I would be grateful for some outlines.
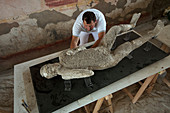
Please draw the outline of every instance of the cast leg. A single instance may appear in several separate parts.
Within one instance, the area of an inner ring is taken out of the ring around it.
[[[142,45],[151,39],[159,34],[162,30],[164,25],[163,24],[161,21],[158,21],[156,26],[154,30],[150,31],[148,34],[141,37],[137,39],[133,40],[130,42],[126,42],[121,45],[118,47],[112,52],[111,51],[112,56],[115,61],[115,62],[114,66],[115,65],[130,53],[134,50]],[[155,31],[156,29],[156,33]]]
[[[130,24],[125,24],[114,26],[111,28],[110,29],[101,41],[101,44],[100,42],[99,46],[103,46],[109,49],[109,51],[112,47],[116,39],[116,37],[119,33],[127,31],[132,28],[135,27],[138,20],[141,14],[139,13],[137,14],[135,13],[132,18]]]
[[[135,13],[132,18],[130,22],[131,25],[132,23],[133,29],[135,27],[137,22],[141,15],[141,13]]]
[[[95,74],[94,73],[92,70],[84,69],[71,69],[63,67],[59,69],[61,70],[58,71],[58,74],[62,76],[63,79],[68,80],[73,79],[84,78],[89,77]]]
[[[130,24],[121,24],[123,25],[114,26],[111,28],[110,29],[101,41],[99,45],[99,46],[103,46],[109,49],[109,51],[112,47],[116,39],[116,36],[120,33],[128,30],[132,28],[132,25]]]

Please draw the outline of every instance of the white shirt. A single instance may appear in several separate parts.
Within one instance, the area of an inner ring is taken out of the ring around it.
[[[106,21],[104,16],[99,10],[95,9],[86,9],[88,10],[84,10],[84,11],[80,13],[75,22],[72,29],[72,35],[78,37],[79,37],[79,35],[81,31],[88,32],[95,32],[97,31],[98,33],[106,31]],[[95,27],[90,31],[88,31],[84,28],[83,19],[82,21],[83,15],[84,13],[88,11],[93,12],[95,14],[97,22]]]

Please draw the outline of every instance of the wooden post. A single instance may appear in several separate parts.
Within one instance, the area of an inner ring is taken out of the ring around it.
[[[168,87],[170,87],[170,83],[164,76],[163,81],[164,83],[168,85]],[[163,70],[158,73],[162,74],[166,72],[166,71],[167,70]]]
[[[170,82],[165,78],[164,77],[163,82],[168,85],[169,88],[170,86]]]
[[[149,88],[147,89],[147,93],[150,94],[155,84],[159,74],[158,73],[156,74],[155,75],[150,84],[149,83]]]
[[[142,86],[143,84],[140,80],[138,83]]]
[[[129,96],[132,101],[134,97],[133,96],[127,89],[128,88],[124,88],[123,91]]]
[[[169,53],[170,51],[169,47],[164,44],[163,43],[160,49],[167,53]]]
[[[111,102],[112,94],[110,94],[98,100],[93,111],[93,113],[98,113],[99,109],[100,109],[102,104],[103,104],[104,100],[104,98],[107,102],[108,103],[110,112],[113,113],[112,100]]]
[[[98,100],[97,101],[97,102],[93,111],[93,113],[98,113],[98,111],[100,108],[104,100],[104,97]]]
[[[110,94],[104,98],[106,99],[109,106],[110,113],[113,113],[113,108],[111,98],[113,97],[112,94]]]
[[[152,80],[155,76],[156,75],[151,75],[153,76],[148,77],[145,81],[141,87],[138,91],[133,100],[132,99],[132,103],[136,103],[137,101],[143,93],[144,91]]]
[[[86,105],[84,106],[86,113],[90,113],[90,111],[88,105]]]

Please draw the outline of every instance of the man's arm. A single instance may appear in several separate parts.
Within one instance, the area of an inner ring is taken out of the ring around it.
[[[76,48],[79,40],[79,37],[73,36],[72,35],[72,39],[70,47],[71,49]]]
[[[93,48],[97,47],[104,36],[105,34],[105,32],[102,32],[98,33],[98,35],[99,39],[95,42],[91,48]]]

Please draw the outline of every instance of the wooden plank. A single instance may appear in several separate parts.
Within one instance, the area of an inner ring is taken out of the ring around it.
[[[111,98],[112,98],[112,94],[109,95],[104,98],[106,99],[109,106],[110,113],[113,113],[113,108]]]
[[[162,45],[160,49],[167,53],[169,53],[170,51],[169,47],[167,45],[163,44]]]
[[[105,98],[104,97],[100,99],[97,101],[97,102],[93,111],[93,113],[98,113],[98,111],[100,108]]]
[[[134,97],[133,96],[127,89],[128,88],[124,88],[123,91],[129,96],[132,101]]]
[[[90,113],[90,111],[88,105],[86,105],[84,106],[86,113]]]
[[[164,77],[163,82],[168,85],[169,88],[170,86],[170,82],[165,78]]]
[[[156,74],[155,75],[150,84],[149,83],[149,88],[147,89],[147,93],[150,94],[155,84],[159,74],[158,73]]]
[[[156,75],[151,75],[153,76],[148,77],[143,84],[136,94],[133,100],[132,99],[132,103],[136,103],[137,101],[143,93],[149,84],[155,76]]]
[[[162,44],[161,49],[164,50],[166,49],[166,45],[164,44]]]
[[[113,97],[112,94],[108,94],[110,95],[105,96],[106,101],[107,100]]]
[[[142,86],[143,84],[140,80],[138,83]]]

